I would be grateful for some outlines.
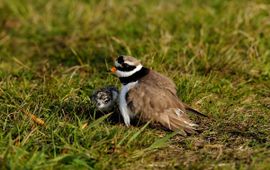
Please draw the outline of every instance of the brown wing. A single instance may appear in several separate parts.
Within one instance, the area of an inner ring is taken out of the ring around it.
[[[156,87],[164,90],[169,90],[172,94],[176,95],[177,91],[176,92],[176,87],[173,81],[170,79],[152,70],[150,70],[150,71],[147,76],[146,76],[141,79],[140,80],[141,83],[150,84],[150,86],[158,86]]]
[[[128,92],[127,98],[127,102],[129,107],[132,112],[136,114],[136,117],[139,117],[141,120],[146,121],[153,120],[154,122],[158,122],[167,128],[174,131],[177,130],[183,130],[192,134],[196,125],[191,122],[191,121],[185,113],[186,111],[184,106],[174,94],[165,89],[159,87],[155,85],[150,85],[149,83],[139,82],[139,84]]]
[[[150,86],[157,86],[157,88],[160,88],[164,90],[167,90],[173,94],[178,98],[175,84],[174,83],[172,80],[164,76],[159,73],[152,70],[150,70],[149,74],[141,79],[140,81],[141,83],[150,84]],[[204,117],[208,117],[208,116],[192,108],[186,104],[183,103],[185,109],[190,112]]]

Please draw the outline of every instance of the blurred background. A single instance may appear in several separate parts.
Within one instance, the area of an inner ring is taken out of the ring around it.
[[[105,169],[109,167],[113,169],[175,168],[204,169],[242,169],[269,169],[270,97],[270,0],[128,0],[0,0],[0,167],[19,169],[82,168]],[[111,84],[120,87],[118,79],[107,72],[119,54],[131,55],[141,60],[145,66],[156,70],[173,79],[176,84],[178,93],[182,100],[198,110],[213,117],[215,121],[202,119],[199,123],[205,129],[200,135],[185,137],[176,137],[170,140],[165,131],[156,129],[137,127],[127,128],[121,125],[112,125],[88,116],[96,112],[91,105],[89,97],[96,88]],[[37,122],[39,117],[44,123]]]
[[[209,0],[205,1],[188,0],[155,1],[130,1],[110,0],[106,1],[74,0],[44,1],[22,0],[0,0],[0,21],[1,27],[0,38],[0,50],[1,68],[6,67],[4,63],[14,57],[25,64],[35,65],[46,61],[55,66],[59,64],[67,66],[86,64],[92,65],[97,62],[105,63],[103,61],[121,54],[129,54],[139,58],[143,58],[150,63],[163,61],[172,65],[176,62],[183,71],[207,73],[212,70],[225,71],[250,71],[250,67],[255,64],[254,60],[259,64],[269,62],[269,40],[269,2],[265,0],[258,0],[246,1],[242,0],[234,1]],[[263,68],[259,70],[253,70],[269,74],[269,69]],[[237,67],[239,63],[243,63],[241,68]]]

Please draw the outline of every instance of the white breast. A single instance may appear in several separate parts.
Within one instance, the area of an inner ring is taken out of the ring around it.
[[[135,87],[138,82],[136,81],[137,82],[132,82],[122,86],[121,93],[120,91],[119,104],[119,108],[123,118],[126,126],[129,126],[130,124],[130,118],[134,117],[133,116],[133,114],[130,110],[127,105],[126,99],[126,95],[128,91],[134,87]]]

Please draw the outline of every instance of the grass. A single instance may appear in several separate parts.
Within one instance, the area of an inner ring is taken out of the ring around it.
[[[1,0],[0,5],[0,136],[0,169],[156,169],[270,169],[270,32],[270,4],[268,0],[232,1],[213,0],[201,1],[190,0],[154,1],[128,1],[112,0],[108,1],[70,0],[47,1],[21,0]],[[204,129],[201,134],[185,137],[159,129],[154,129],[146,125],[129,127],[119,124],[114,125],[106,122],[106,116],[96,119],[89,97],[94,89],[110,84],[120,86],[117,78],[107,73],[115,56],[121,54],[130,54],[140,59],[146,66],[154,69],[172,78],[176,84],[179,96],[182,100],[214,119],[202,119],[194,118]]]

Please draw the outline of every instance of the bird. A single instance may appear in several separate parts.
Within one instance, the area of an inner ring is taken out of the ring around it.
[[[183,102],[178,98],[177,93],[176,86],[172,80],[165,76],[153,70],[143,66],[139,60],[131,56],[120,55],[114,62],[114,66],[111,68],[111,72],[116,75],[119,79],[122,85],[118,100],[119,105],[119,109],[124,121],[125,125],[130,126],[131,119],[136,118],[145,122],[151,121],[151,122],[160,124],[167,129],[174,131],[180,131],[185,134],[191,134],[195,133],[198,126],[188,117],[187,112],[192,112],[199,115],[206,117],[207,116],[192,108]]]
[[[97,111],[97,115],[94,116],[100,117],[104,115],[105,114],[111,114],[107,119],[110,123],[114,123],[114,124],[118,123],[123,122],[123,120],[120,114],[120,112],[118,108],[118,102],[119,90],[115,87],[111,85],[108,86],[104,87],[103,87],[96,90],[92,93],[91,100],[98,112]]]
[[[92,97],[91,95],[91,100],[94,104],[97,109],[98,110],[102,112],[108,113],[112,111],[114,111],[113,110],[117,103],[118,99],[119,92],[117,88],[113,86],[108,86],[99,89],[93,92]]]

